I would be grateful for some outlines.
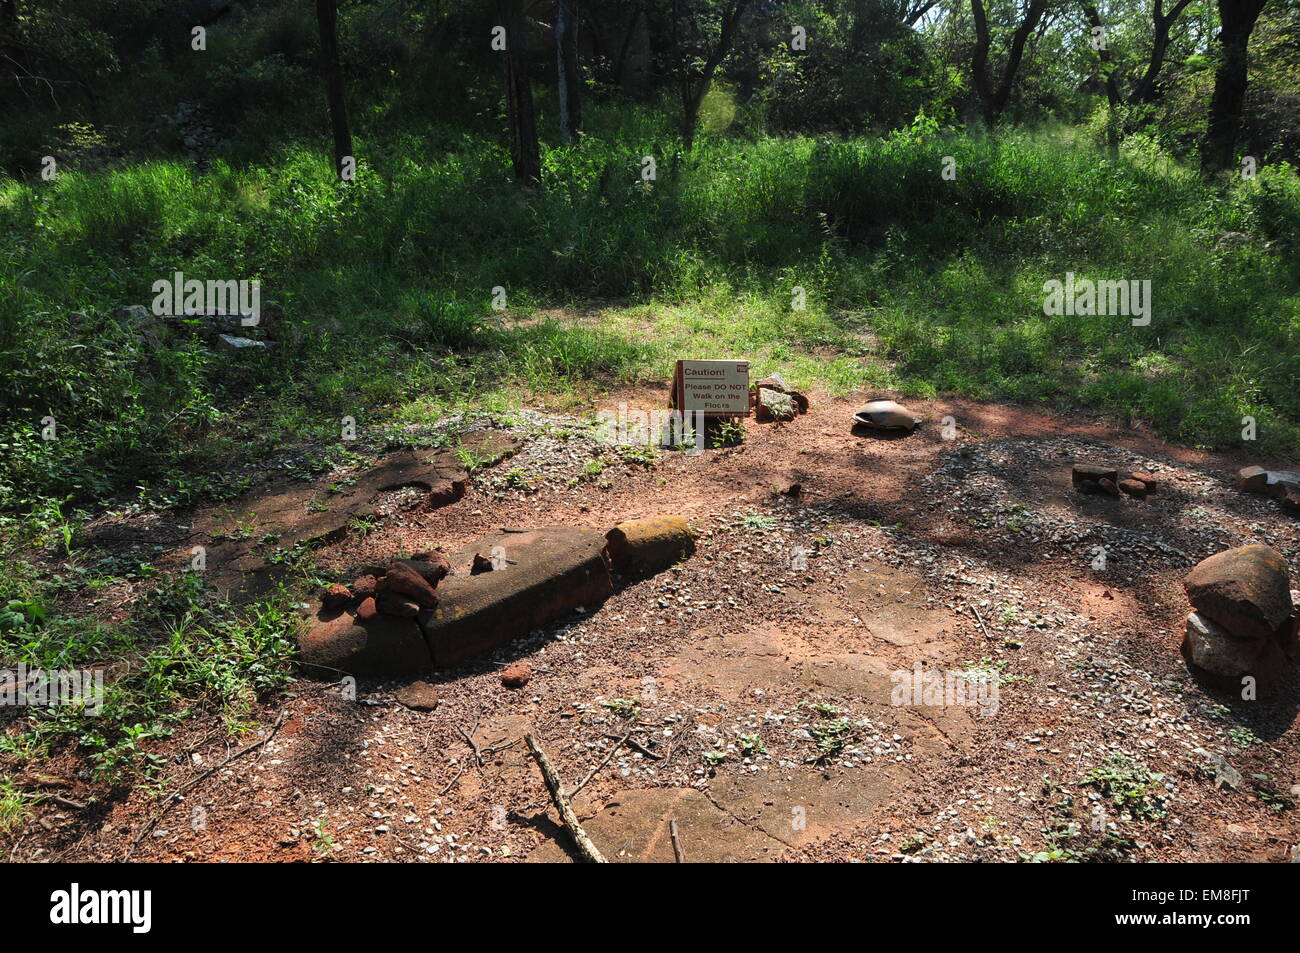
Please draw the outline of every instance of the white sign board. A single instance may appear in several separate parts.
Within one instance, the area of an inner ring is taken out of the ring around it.
[[[719,416],[741,416],[749,414],[749,361],[721,360],[679,360],[677,364],[675,385],[676,405],[679,410]]]

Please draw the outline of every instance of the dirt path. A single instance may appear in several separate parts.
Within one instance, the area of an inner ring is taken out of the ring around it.
[[[1300,581],[1300,525],[1266,500],[1233,491],[1229,475],[1248,460],[1197,453],[1098,425],[1001,406],[915,402],[928,424],[907,439],[858,438],[847,427],[855,403],[813,394],[813,412],[787,425],[750,424],[743,446],[697,454],[663,453],[649,466],[628,462],[587,434],[530,426],[515,457],[474,475],[463,498],[437,509],[395,513],[367,536],[349,536],[321,551],[318,563],[327,572],[426,548],[454,549],[497,527],[575,523],[603,527],[631,517],[682,512],[700,535],[694,557],[480,663],[434,673],[441,703],[431,714],[407,710],[392,699],[400,683],[363,683],[357,702],[343,698],[339,685],[297,681],[264,720],[284,719],[272,741],[194,787],[134,852],[139,860],[565,860],[567,844],[521,736],[532,729],[570,785],[584,776],[637,721],[638,728],[575,802],[593,838],[612,860],[673,860],[667,823],[676,819],[688,860],[1013,860],[1042,851],[1106,859],[1283,861],[1300,839],[1299,811],[1286,800],[1300,778],[1295,721],[1300,685],[1292,669],[1284,689],[1247,703],[1193,681],[1178,651],[1186,608],[1179,581],[1193,563],[1225,547],[1263,540],[1282,552]],[[93,817],[50,807],[51,828],[27,835],[24,858],[117,860],[159,803],[142,789]],[[1070,462],[1083,457],[1154,472],[1160,490],[1145,501],[1084,496],[1070,490]],[[1160,775],[1128,813],[1083,777],[1117,754]],[[176,785],[215,765],[255,737],[193,746],[212,726],[197,725],[171,743],[187,757],[171,769]],[[895,702],[896,675],[922,665],[982,704]],[[1217,786],[1198,749],[1223,755],[1242,777],[1237,789]],[[501,686],[499,667],[527,659],[536,673],[523,691]],[[610,398],[649,409],[662,404],[661,394],[643,391]],[[960,429],[945,441],[938,422],[950,414]]]

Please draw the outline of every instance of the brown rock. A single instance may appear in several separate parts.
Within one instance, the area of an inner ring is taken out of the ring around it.
[[[521,688],[527,685],[532,677],[532,669],[528,662],[515,662],[501,672],[501,681],[504,686],[511,688]]]
[[[1072,470],[1072,485],[1079,489],[1090,489],[1104,479],[1114,482],[1118,479],[1118,472],[1115,468],[1111,468],[1100,465],[1088,463],[1074,463]]]
[[[1283,511],[1293,515],[1300,515],[1300,489],[1292,486],[1288,486],[1280,500],[1280,507]]]
[[[1097,485],[1108,494],[1115,497],[1120,496],[1120,492],[1114,480],[1103,477],[1097,481]]]
[[[435,687],[423,681],[415,681],[399,689],[395,693],[396,700],[405,707],[418,711],[434,711],[440,701]]]
[[[367,597],[360,602],[357,608],[356,616],[357,622],[365,622],[373,619],[378,615],[378,611],[375,597]]]
[[[375,615],[370,621],[360,624],[346,613],[329,620],[320,619],[303,633],[298,640],[300,660],[308,675],[332,680],[343,674],[378,677],[422,674],[431,668],[430,652],[415,621]]]
[[[327,609],[340,609],[351,603],[353,595],[347,586],[337,583],[328,587],[322,595],[321,602]]]
[[[402,595],[394,592],[381,592],[375,600],[378,611],[384,614],[399,618],[415,618],[419,613],[421,608],[417,603]]]
[[[1258,466],[1250,466],[1239,470],[1235,482],[1236,488],[1244,492],[1263,492],[1268,482],[1268,472],[1265,468]]]
[[[1145,498],[1149,492],[1147,484],[1137,479],[1125,479],[1118,482],[1118,488],[1127,495],[1137,498]]]
[[[372,597],[377,594],[377,580],[376,576],[369,574],[365,574],[356,580],[352,587],[352,591],[355,597],[359,599],[364,599]]]
[[[594,608],[613,592],[604,548],[606,540],[599,530],[568,525],[527,530],[505,531],[472,542],[453,559],[457,565],[467,565],[475,552],[491,552],[496,545],[506,549],[510,562],[502,569],[476,575],[461,572],[450,576],[439,586],[439,604],[435,612],[422,615],[428,645],[438,667],[479,656],[580,607]]]
[[[613,569],[622,574],[636,576],[652,575],[670,567],[682,559],[694,553],[695,541],[684,516],[666,515],[622,522],[606,534],[606,549]]]
[[[450,565],[445,557],[439,553],[423,553],[409,560],[398,560],[401,564],[406,566],[414,571],[433,587],[450,573]]]
[[[471,575],[477,575],[484,572],[494,571],[494,565],[490,558],[485,557],[478,553],[474,553],[471,567]]]
[[[429,609],[438,605],[438,598],[432,585],[421,575],[404,563],[395,561],[390,566],[385,576],[378,582],[378,592],[393,592],[410,598],[422,608]]]
[[[1240,639],[1268,639],[1278,634],[1291,615],[1292,607],[1286,561],[1275,551],[1265,545],[1253,544],[1218,553],[1200,562],[1183,581],[1190,603],[1198,612]]]

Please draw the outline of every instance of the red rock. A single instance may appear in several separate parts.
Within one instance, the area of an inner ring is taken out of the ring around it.
[[[1072,469],[1072,483],[1074,487],[1082,489],[1087,488],[1089,484],[1097,484],[1103,479],[1116,480],[1118,476],[1116,469],[1088,463],[1075,463]]]
[[[450,573],[450,565],[446,558],[440,553],[424,553],[409,560],[398,560],[402,564],[413,570],[432,586],[436,586],[438,582]]]
[[[1118,484],[1118,488],[1123,492],[1135,498],[1145,498],[1149,492],[1147,484],[1137,479],[1123,479]]]
[[[504,547],[508,558],[503,568],[475,575],[465,571],[451,575],[438,586],[439,606],[423,624],[436,667],[446,666],[484,654],[581,607],[594,608],[612,593],[612,584],[604,549],[606,541],[600,530],[580,527],[555,526],[526,530],[503,531],[470,543],[455,555],[456,566],[469,566],[474,553],[491,553],[496,546]]]
[[[1264,492],[1268,481],[1268,472],[1265,468],[1258,466],[1250,466],[1239,470],[1235,482],[1236,488],[1244,492]]]
[[[421,608],[430,609],[438,606],[438,598],[432,585],[411,567],[401,562],[394,562],[390,566],[387,573],[378,583],[378,592],[393,592],[408,597],[417,603]]]
[[[377,591],[377,580],[376,576],[369,574],[363,575],[354,582],[352,589],[354,596],[359,599],[363,599],[373,597]]]
[[[1108,494],[1112,496],[1118,497],[1120,492],[1115,482],[1109,478],[1102,478],[1097,481],[1097,485]]]
[[[374,619],[378,614],[375,597],[368,597],[361,601],[357,609],[356,618],[360,623]]]
[[[1143,471],[1137,471],[1127,475],[1128,479],[1136,480],[1141,482],[1146,485],[1148,491],[1154,491],[1158,484],[1157,479],[1150,473]]]
[[[471,566],[471,574],[476,575],[485,572],[493,571],[494,565],[490,559],[475,552]]]
[[[1295,487],[1288,487],[1284,490],[1284,494],[1280,500],[1280,506],[1283,511],[1293,515],[1300,515],[1300,490]]]
[[[398,618],[414,618],[420,613],[420,606],[409,598],[394,592],[383,592],[378,595],[375,600],[378,611],[384,614]]]
[[[300,635],[298,642],[301,663],[309,676],[330,680],[337,679],[341,673],[357,676],[373,676],[377,677],[424,674],[431,668],[430,652],[415,621],[377,615],[362,625],[345,612],[330,620],[320,619]]]
[[[347,586],[337,583],[328,587],[322,595],[321,602],[326,608],[335,609],[341,608],[347,605],[352,601],[353,595]]]
[[[528,662],[515,662],[501,672],[501,680],[503,685],[510,688],[521,688],[527,685],[532,677],[532,669]]]
[[[1261,640],[1283,635],[1283,627],[1293,612],[1286,561],[1269,546],[1251,544],[1218,553],[1198,563],[1186,577],[1183,584],[1192,605],[1201,615],[1210,619],[1236,638]]]

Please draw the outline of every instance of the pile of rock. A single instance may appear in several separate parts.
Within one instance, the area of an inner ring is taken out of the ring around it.
[[[327,588],[320,598],[325,610],[342,611],[355,608],[355,617],[360,622],[366,622],[381,614],[402,619],[415,619],[423,612],[432,612],[438,605],[437,585],[451,570],[446,558],[437,553],[421,553],[408,560],[396,560],[386,565],[368,566],[351,586],[335,584]]]
[[[1300,473],[1289,471],[1271,471],[1258,466],[1251,466],[1239,470],[1236,480],[1236,486],[1240,491],[1268,495],[1278,500],[1283,511],[1300,516]]]
[[[809,409],[809,401],[805,396],[789,387],[779,373],[774,373],[751,385],[751,403],[754,408],[755,418],[758,422],[783,422],[792,420],[799,414],[807,413]]]
[[[1076,462],[1072,469],[1072,486],[1083,493],[1109,495],[1116,498],[1124,494],[1137,499],[1144,498],[1156,490],[1157,483],[1156,478],[1149,473],[1141,471],[1128,472],[1104,465],[1085,462]]]
[[[1183,583],[1193,610],[1187,617],[1183,653],[1189,663],[1206,673],[1235,681],[1247,675],[1267,684],[1286,669],[1286,656],[1294,651],[1300,619],[1289,584],[1288,568],[1282,556],[1268,546],[1253,544],[1215,554],[1194,567]]]

